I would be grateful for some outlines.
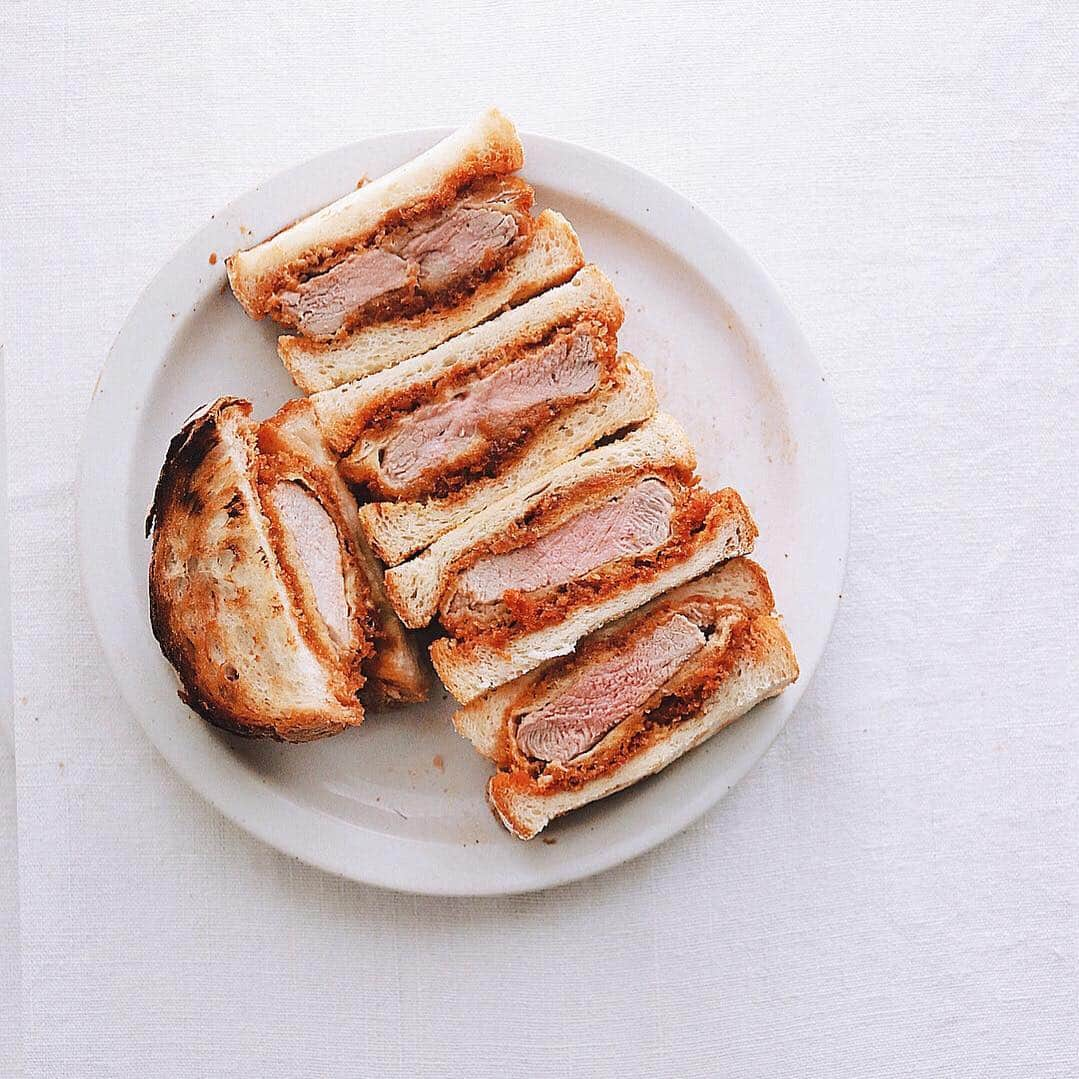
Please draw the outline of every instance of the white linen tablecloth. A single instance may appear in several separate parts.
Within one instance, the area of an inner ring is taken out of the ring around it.
[[[12,652],[7,497],[7,461],[6,416],[3,379],[4,349],[0,339],[0,1076],[16,1075],[19,1067],[20,1034],[20,1014],[18,862],[15,766],[12,731],[13,694],[12,687]]]
[[[548,4],[143,4],[14,3],[2,6],[3,317],[7,357],[25,1074],[35,1077],[614,1076],[1074,1076],[1077,1072],[1077,529],[1079,40],[1075,5],[1058,3]],[[148,279],[210,214],[258,181],[321,151],[380,131],[461,121],[494,102],[526,129],[588,144],[658,176],[711,212],[773,275],[819,357],[845,421],[855,495],[848,578],[830,650],[786,731],[748,778],[696,827],[635,862],[580,884],[520,899],[446,901],[394,895],[332,878],[278,854],[222,819],[169,771],[118,698],[80,601],[73,523],[77,445],[92,386],[113,338]]]

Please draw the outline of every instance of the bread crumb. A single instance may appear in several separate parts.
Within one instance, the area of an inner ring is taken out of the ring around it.
[[[433,766],[441,772],[444,770],[444,758],[440,755],[435,755],[432,760]]]
[[[212,251],[209,256],[208,261],[210,265],[216,265],[218,257],[216,251]]]

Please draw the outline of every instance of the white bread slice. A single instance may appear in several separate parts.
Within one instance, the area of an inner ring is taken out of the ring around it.
[[[449,374],[472,370],[491,352],[538,342],[556,328],[581,318],[594,317],[617,331],[623,320],[623,307],[612,284],[599,268],[589,264],[574,275],[572,279],[451,339],[426,352],[407,359],[393,367],[314,394],[310,397],[326,441],[340,454],[348,454],[364,433],[364,417],[381,402],[404,389],[430,387]]]
[[[256,485],[259,465],[257,425],[250,421],[250,402],[223,397],[187,423],[170,444],[147,525],[154,532],[149,583],[151,625],[165,655],[179,675],[181,698],[213,725],[235,733],[299,742],[337,732],[364,719],[352,671],[328,660],[321,638],[299,613],[279,563]]]
[[[466,522],[443,535],[424,551],[407,562],[387,570],[385,577],[387,593],[402,621],[413,629],[427,625],[434,616],[453,573],[455,564],[477,544],[499,533],[508,525],[524,516],[543,498],[554,496],[590,479],[601,477],[626,468],[644,469],[685,464],[691,468],[696,465],[693,450],[685,433],[672,416],[661,413],[625,438],[589,451],[579,457],[535,478],[512,494],[478,513]]]
[[[718,493],[727,500],[723,516],[711,537],[693,550],[689,557],[652,578],[594,604],[576,608],[559,624],[517,636],[503,645],[494,646],[481,640],[462,642],[452,638],[438,638],[430,646],[430,654],[437,673],[456,700],[465,704],[487,691],[505,683],[553,658],[570,653],[582,637],[637,608],[661,593],[697,577],[724,560],[749,553],[756,537],[756,527],[747,509],[733,490],[727,489]]]
[[[523,165],[523,149],[512,123],[496,109],[491,109],[415,158],[346,195],[247,251],[239,251],[227,260],[228,277],[234,294],[252,318],[263,318],[281,273],[326,249],[361,243],[373,235],[388,216],[400,210],[448,199],[464,183],[480,178],[514,172]]]
[[[752,618],[752,634],[743,640],[730,673],[698,715],[674,723],[646,747],[622,763],[573,789],[558,789],[547,792],[525,775],[497,771],[488,784],[488,801],[506,828],[523,840],[535,837],[553,818],[610,795],[660,771],[765,700],[780,693],[798,677],[798,667],[792,648],[778,621],[767,615]]]
[[[469,739],[480,754],[497,763],[501,763],[499,749],[503,745],[512,706],[519,701],[544,677],[574,664],[582,646],[587,645],[589,649],[601,648],[604,642],[638,624],[658,608],[673,609],[692,596],[704,596],[737,604],[753,615],[766,615],[772,613],[774,600],[766,575],[759,565],[748,558],[736,557],[704,575],[659,595],[635,611],[591,634],[579,644],[573,655],[550,660],[531,671],[475,699],[457,710],[452,720],[459,734]]]
[[[513,308],[539,294],[570,279],[584,262],[579,240],[568,221],[555,211],[546,210],[537,218],[527,247],[468,294],[458,305],[450,309],[426,311],[412,317],[381,322],[361,327],[339,341],[321,342],[298,336],[283,336],[278,339],[278,352],[292,379],[303,392],[311,394],[368,376],[431,350],[506,309]]]
[[[395,565],[431,544],[439,537],[520,488],[580,454],[603,439],[647,420],[655,413],[657,402],[651,373],[630,353],[621,353],[619,360],[624,372],[620,383],[559,413],[555,422],[538,430],[529,443],[525,454],[494,476],[472,483],[451,497],[411,502],[378,502],[365,504],[360,511],[360,523],[372,547],[387,564]]]

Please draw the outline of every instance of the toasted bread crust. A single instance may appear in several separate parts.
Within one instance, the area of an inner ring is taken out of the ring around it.
[[[407,631],[394,611],[385,592],[382,568],[359,529],[355,534],[361,569],[365,575],[374,623],[374,646],[371,654],[365,658],[363,667],[365,682],[361,698],[369,710],[378,711],[385,707],[423,702],[429,698],[431,685],[431,669],[415,637]]]
[[[376,703],[422,700],[427,690],[427,668],[397,619],[392,616],[381,585],[381,570],[361,537],[355,503],[322,440],[309,402],[293,400],[260,426],[250,421],[250,403],[225,397],[197,416],[172,440],[157,485],[146,532],[154,534],[149,579],[151,625],[165,655],[179,676],[181,698],[211,723],[232,733],[290,741],[308,741],[358,724],[365,716],[360,697]],[[310,578],[269,493],[281,483],[295,484],[315,499],[336,531],[349,623],[349,639],[334,640],[320,614]]]
[[[353,673],[326,666],[310,648],[286,585],[276,571],[277,562],[255,487],[256,427],[249,420],[251,405],[246,401],[224,398],[190,421],[171,442],[159,479],[147,528],[154,533],[149,580],[151,627],[181,682],[181,698],[212,724],[236,734],[300,741],[335,733],[362,720],[364,711],[352,691]]]

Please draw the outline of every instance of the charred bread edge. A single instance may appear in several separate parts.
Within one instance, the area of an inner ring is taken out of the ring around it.
[[[149,588],[151,627],[164,655],[175,671],[181,687],[180,698],[210,723],[232,733],[250,736],[270,736],[280,740],[301,741],[338,732],[363,720],[363,708],[359,701],[346,709],[332,694],[330,673],[321,660],[311,655],[324,679],[322,704],[312,709],[298,709],[265,722],[240,717],[215,698],[207,697],[200,684],[202,678],[180,643],[172,623],[174,600],[158,577],[160,546],[170,527],[172,494],[176,484],[199,467],[212,446],[211,438],[222,440],[222,414],[237,406],[246,421],[250,415],[251,403],[238,398],[222,397],[193,415],[170,442],[155,490],[153,505],[147,520],[147,534],[153,533],[153,546],[150,563]],[[261,517],[261,503],[252,476],[233,461],[259,548],[277,563],[265,522]],[[282,607],[295,624],[297,616],[282,575],[271,568],[270,577]],[[297,640],[303,641],[303,635],[296,629]],[[258,517],[251,514],[258,507]],[[230,455],[235,451],[225,446]]]

